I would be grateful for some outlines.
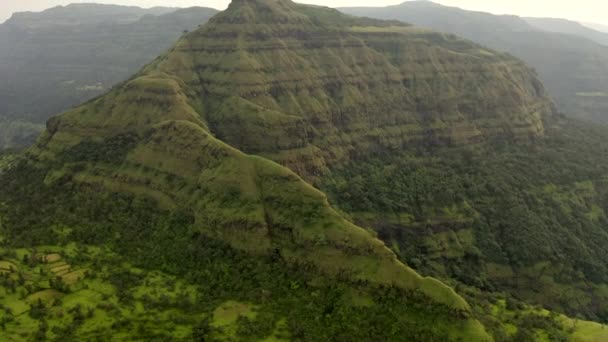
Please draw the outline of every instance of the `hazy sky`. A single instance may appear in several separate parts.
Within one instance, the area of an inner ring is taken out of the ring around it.
[[[557,17],[586,22],[593,22],[608,25],[608,1],[603,0],[472,0],[435,0],[435,2],[460,7],[467,9],[485,11],[500,14],[516,14],[522,16]],[[0,0],[0,22],[6,20],[13,12],[22,11],[39,11],[51,7],[76,2],[87,2],[108,3],[128,5],[135,5],[143,7],[160,6],[185,7],[198,5],[224,9],[228,4],[230,0],[90,0],[86,1],[70,0]],[[346,6],[375,6],[390,5],[400,3],[405,0],[335,0],[331,1],[315,0],[299,0],[298,2],[322,5],[333,7]]]

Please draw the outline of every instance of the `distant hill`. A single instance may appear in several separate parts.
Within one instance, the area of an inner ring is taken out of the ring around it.
[[[178,10],[167,8],[142,9],[135,7],[84,4],[53,8],[39,13],[18,13],[0,27],[0,109],[0,118],[32,122],[37,124],[45,122],[50,116],[66,110],[106,91],[115,84],[125,79],[143,65],[166,50],[185,30],[191,30],[204,23],[218,11],[213,9],[197,7]]]
[[[608,33],[608,25],[604,25],[595,23],[581,23],[585,26],[600,32]]]
[[[579,36],[592,40],[603,45],[608,45],[608,33],[603,32],[587,27],[580,23],[564,19],[552,18],[523,18],[531,25],[545,31],[568,34]]]
[[[146,15],[152,15],[157,16],[170,13],[179,8],[161,7],[156,7],[148,9],[132,6],[109,5],[89,3],[77,4],[76,3],[65,6],[59,6],[51,8],[42,12],[19,12],[14,14],[5,24],[31,29],[50,28],[54,28],[60,26],[87,26],[112,23],[117,24],[121,24],[134,22]]]
[[[540,29],[525,19],[514,16],[499,16],[481,12],[468,11],[453,7],[447,7],[427,1],[413,1],[394,6],[369,8],[343,8],[342,11],[354,15],[385,19],[401,20],[413,24],[459,35],[500,51],[505,51],[524,60],[527,64],[535,68],[550,94],[555,100],[560,110],[570,116],[598,122],[608,122],[608,47],[581,36],[546,31]]]

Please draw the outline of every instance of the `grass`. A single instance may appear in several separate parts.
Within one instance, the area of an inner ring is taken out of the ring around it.
[[[39,300],[48,305],[52,305],[58,299],[63,298],[64,294],[56,290],[52,289],[45,289],[40,291],[39,291],[32,294],[27,297],[26,302],[30,305],[37,304],[35,303]]]
[[[235,324],[239,317],[246,317],[252,319],[256,318],[255,306],[245,303],[241,303],[234,301],[228,301],[218,306],[213,315],[213,320],[212,325],[219,327],[223,327]]]
[[[579,320],[574,319],[565,317],[561,317],[566,328],[575,330],[572,335],[573,342],[600,342],[608,340],[608,326],[599,323]]]
[[[4,271],[8,271],[12,272],[14,271],[18,271],[18,269],[16,265],[12,262],[8,261],[0,261],[0,270]]]

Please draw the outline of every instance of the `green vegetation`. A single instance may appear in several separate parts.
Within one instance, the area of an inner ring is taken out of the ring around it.
[[[350,17],[328,8],[303,6],[286,1],[233,2],[228,11],[220,13],[201,29],[185,35],[171,51],[146,67],[118,91],[139,96],[143,91],[135,91],[145,78],[175,79],[181,90],[174,86],[163,94],[176,92],[182,96],[208,129],[221,140],[245,152],[258,154],[287,166],[309,181],[335,166],[377,150],[397,150],[414,145],[430,146],[473,143],[490,137],[503,136],[523,140],[543,134],[542,118],[553,113],[542,85],[523,63],[507,55],[492,52],[463,39],[425,30],[414,29],[402,23]],[[63,117],[65,123],[83,125],[82,110],[76,110]],[[124,118],[116,111],[107,111],[109,118]],[[125,122],[107,122],[121,127]],[[172,101],[163,106],[173,108]]]
[[[176,46],[111,91],[47,122],[47,129],[21,159],[3,159],[0,180],[0,230],[5,251],[1,265],[7,278],[33,290],[5,301],[24,323],[6,324],[6,335],[34,339],[33,332],[50,339],[162,340],[361,341],[490,341],[563,340],[597,332],[592,322],[573,328],[569,318],[529,306],[535,304],[576,317],[605,320],[605,312],[591,303],[606,303],[608,260],[603,250],[608,238],[602,228],[606,221],[606,163],[597,154],[608,152],[604,131],[558,118],[534,73],[519,61],[458,38],[402,24],[347,16],[327,8],[299,5],[287,0],[238,0],[200,29],[182,36]],[[100,302],[114,304],[112,308],[98,308]]]
[[[186,211],[159,211],[155,203],[144,198],[112,193],[100,194],[98,188],[66,183],[37,191],[42,186],[34,181],[40,178],[36,171],[18,166],[12,171],[29,175],[28,185],[9,184],[7,188],[14,198],[30,197],[31,207],[6,203],[13,211],[2,211],[6,256],[3,260],[15,265],[14,278],[20,273],[32,281],[32,290],[20,299],[12,297],[0,300],[20,310],[18,323],[7,324],[6,336],[19,336],[25,325],[31,326],[41,317],[45,317],[49,338],[99,336],[109,339],[145,338],[207,336],[239,336],[246,339],[257,335],[260,340],[272,336],[289,336],[303,341],[365,339],[370,336],[392,340],[405,340],[436,337],[455,339],[459,337],[480,339],[486,336],[482,327],[469,319],[466,311],[439,304],[420,291],[359,280],[345,272],[334,278],[312,262],[288,260],[280,249],[268,254],[258,255],[240,251],[197,231],[194,216]],[[38,297],[41,302],[59,299],[62,305],[40,307]],[[27,213],[38,205],[38,212],[55,212],[47,216],[33,216]],[[79,312],[86,314],[91,306],[95,308],[91,319],[81,319]],[[16,250],[10,245],[40,246]],[[171,279],[179,285],[166,285]]]
[[[604,230],[606,223],[608,161],[598,157],[608,152],[608,146],[605,141],[608,131],[603,127],[595,128],[571,121],[565,121],[549,130],[546,137],[531,144],[511,144],[499,142],[460,148],[439,149],[430,153],[393,154],[364,163],[348,164],[327,177],[320,185],[330,196],[332,202],[352,216],[355,222],[375,229],[383,240],[396,251],[402,260],[422,273],[470,285],[485,291],[505,291],[516,298],[575,316],[580,315],[589,319],[608,322],[605,309],[608,302],[606,294],[608,261],[602,247],[608,242],[608,236]]]
[[[515,16],[502,16],[445,6],[429,1],[408,1],[398,5],[385,7],[357,7],[339,9],[348,14],[388,20],[398,20],[427,28],[458,35],[488,47],[509,53],[521,59],[536,70],[551,95],[555,100],[559,111],[571,117],[599,123],[608,123],[608,100],[603,96],[583,97],[578,93],[604,93],[608,87],[608,45],[608,34],[588,29],[579,24],[560,19],[530,18],[522,18]]]
[[[74,4],[63,7],[58,7],[38,13],[18,13],[0,26],[0,45],[11,47],[0,52],[0,112],[5,118],[0,117],[0,148],[23,148],[31,145],[43,129],[42,124],[53,115],[69,109],[105,92],[117,83],[127,78],[148,62],[166,50],[182,35],[184,30],[193,30],[217,13],[215,9],[196,7],[186,9],[164,8],[143,9],[135,7],[89,4]]]

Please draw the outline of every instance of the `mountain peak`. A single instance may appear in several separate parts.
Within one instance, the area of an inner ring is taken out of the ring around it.
[[[288,0],[237,0],[201,28],[187,35],[166,55],[158,59],[120,89],[122,98],[146,94],[174,110],[162,111],[153,108],[129,115],[112,110],[108,113],[95,112],[98,117],[83,116],[76,110],[59,119],[64,123],[52,126],[67,129],[80,125],[94,125],[110,132],[132,126],[142,132],[141,122],[156,123],[171,119],[188,120],[210,132],[224,142],[245,152],[268,156],[310,180],[358,154],[373,151],[389,151],[413,144],[436,145],[465,144],[499,136],[511,139],[526,139],[543,134],[543,117],[552,111],[542,85],[531,71],[520,61],[455,37],[420,29],[398,22],[353,17],[325,7],[301,5]],[[155,91],[167,96],[154,96]],[[108,102],[122,101],[118,98]]]

